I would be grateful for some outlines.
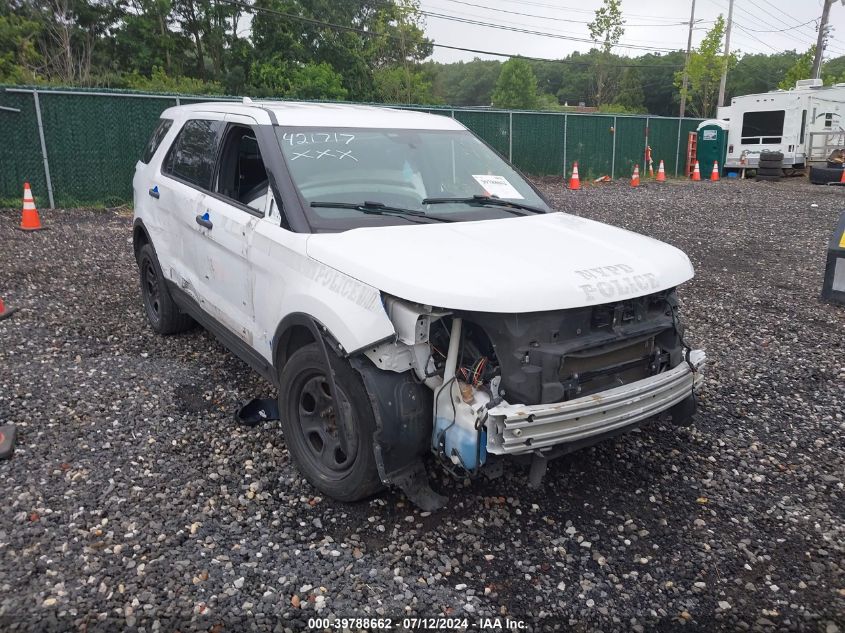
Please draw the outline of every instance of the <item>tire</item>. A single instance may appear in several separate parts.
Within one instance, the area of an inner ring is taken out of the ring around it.
[[[826,184],[832,182],[839,182],[843,173],[843,169],[837,168],[826,168],[811,166],[809,174],[809,179],[812,184]]]
[[[756,177],[756,181],[764,181],[775,182],[781,180],[781,175],[763,175],[758,173]]]
[[[765,161],[776,161],[780,162],[784,159],[784,155],[781,151],[772,152],[768,151],[764,151],[759,155],[759,159]]]
[[[298,469],[311,485],[332,498],[344,502],[359,501],[383,489],[376,465],[374,450],[375,417],[362,378],[342,359],[332,359],[335,371],[335,381],[348,423],[346,433],[346,446],[344,450],[334,409],[336,399],[332,398],[328,372],[319,344],[313,343],[299,349],[291,355],[280,374],[279,403],[282,430],[290,453]]]
[[[138,261],[142,299],[146,315],[152,329],[159,334],[166,335],[184,332],[194,327],[195,323],[191,317],[181,312],[172,297],[168,289],[153,249],[150,244],[144,244],[141,248],[138,255]]]
[[[774,161],[760,160],[758,164],[760,168],[767,169],[782,169],[783,165],[781,160]]]
[[[780,177],[783,176],[783,170],[780,168],[774,168],[760,167],[757,171],[757,175],[772,176],[776,176]]]

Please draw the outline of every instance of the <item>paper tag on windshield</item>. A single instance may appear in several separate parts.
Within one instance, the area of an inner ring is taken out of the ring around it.
[[[507,199],[525,199],[511,184],[508,180],[501,176],[493,175],[473,175],[472,177],[482,186],[489,195]]]

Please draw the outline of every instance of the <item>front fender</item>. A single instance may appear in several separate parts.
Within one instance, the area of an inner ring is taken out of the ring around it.
[[[345,356],[395,336],[395,330],[384,308],[379,290],[352,277],[308,257],[305,251],[307,235],[293,233],[265,222],[259,222],[256,227],[251,252],[256,276],[254,302],[258,333],[257,340],[263,339],[261,353],[272,361],[280,325],[296,315],[306,315],[324,327],[339,347],[334,348]]]

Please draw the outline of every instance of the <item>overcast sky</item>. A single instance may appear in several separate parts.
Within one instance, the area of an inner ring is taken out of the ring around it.
[[[594,18],[594,10],[603,4],[600,0],[500,0],[420,0],[420,10],[430,13],[453,16],[465,20],[500,24],[519,29],[549,33],[563,38],[513,32],[426,15],[424,19],[426,34],[436,43],[511,54],[547,58],[559,58],[577,50],[584,52],[590,49],[590,43],[562,38],[590,39],[586,23]],[[770,53],[794,49],[803,52],[816,42],[816,25],[821,13],[822,0],[734,0],[734,27],[731,34],[731,49],[745,53]],[[633,56],[651,51],[633,46],[675,50],[686,48],[691,0],[622,0],[623,15],[626,21],[625,32],[615,53]],[[693,33],[693,47],[697,45],[720,12],[727,18],[728,0],[696,0],[695,20],[700,20]],[[833,28],[826,57],[845,55],[845,7],[838,2],[830,9],[830,23]],[[497,58],[435,47],[434,60],[445,62],[476,58]]]

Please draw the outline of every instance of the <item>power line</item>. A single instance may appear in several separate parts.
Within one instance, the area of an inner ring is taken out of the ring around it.
[[[558,34],[530,29],[487,22],[479,20],[421,10],[420,9],[419,13],[429,17],[462,23],[497,29],[512,32],[539,36],[591,44],[595,43],[593,39],[577,37],[569,35]],[[619,46],[632,49],[667,52],[672,52],[677,49],[620,43]]]
[[[778,29],[779,26],[765,20],[759,15],[755,13],[752,13],[740,5],[736,5],[735,9],[744,13],[747,17],[755,22],[769,27],[773,29]],[[719,8],[720,11],[728,9],[720,2],[716,3],[716,0],[709,0],[710,3]],[[792,39],[796,39],[793,36]]]
[[[581,13],[594,14],[595,10],[565,6],[525,0],[505,0],[505,1],[522,6],[526,5],[562,11]],[[684,22],[685,18],[681,17],[663,16],[636,14],[627,14],[631,17],[665,20],[677,22]]]
[[[788,28],[780,31],[782,32],[789,30],[796,30],[811,22],[815,22],[816,18],[812,19],[805,23],[796,25],[790,24],[759,5],[755,0],[748,0],[752,5],[756,7],[767,15]],[[811,37],[814,41],[818,35],[815,33],[809,33],[811,34],[804,33],[804,37]],[[828,49],[834,51],[839,52],[828,44]],[[795,37],[793,36],[787,35],[787,37]],[[799,42],[804,40],[795,40]],[[796,20],[793,16],[791,19]]]
[[[782,29],[768,30],[747,28],[746,30],[761,33],[776,33],[791,30],[798,27],[788,26]],[[816,18],[813,18],[797,26],[802,26],[816,21]]]
[[[809,35],[804,33],[797,34],[811,38],[809,41],[787,31],[779,31],[781,25],[790,26],[786,23],[763,9],[761,11],[775,20],[780,20],[780,25],[765,20],[758,14],[749,11],[740,5],[737,5],[736,10],[741,11],[751,20],[755,23],[760,23],[773,29],[773,32],[779,32],[781,36],[801,44],[803,48],[808,48],[815,42],[816,34]],[[749,36],[753,37],[749,32],[753,30],[747,24],[742,24],[735,19],[734,23]],[[753,38],[762,43],[769,48],[778,52],[784,52],[774,46],[755,37]],[[711,4],[718,7],[721,11],[725,8],[723,4],[718,3],[714,0],[709,0]],[[835,52],[841,52],[831,46],[828,48]],[[759,8],[753,0],[747,0]]]
[[[749,31],[742,25],[735,21],[734,20],[734,25],[745,33],[746,35],[759,42],[776,52],[783,52],[778,48],[759,38],[755,35]]]
[[[445,1],[472,7],[480,8],[491,11],[526,17],[537,18],[549,21],[566,22],[586,25],[592,22],[591,20],[576,20],[522,12],[487,6],[461,0],[443,0]],[[625,27],[657,27],[685,25],[685,22],[679,22],[658,23],[648,24],[634,24],[626,23]]]
[[[336,30],[357,33],[369,37],[384,37],[398,42],[402,39],[396,36],[381,34],[354,27],[347,26],[267,8],[254,6],[238,0],[217,0],[215,2],[239,7],[245,10],[272,15]],[[498,57],[516,57],[531,61],[548,62],[582,66],[591,65],[594,60],[577,61],[545,58],[456,46],[432,42],[433,47]],[[658,67],[667,68],[672,67],[679,68],[681,64],[617,64],[608,64],[609,67],[624,68],[653,68]]]
[[[780,13],[786,16],[791,20],[795,20],[794,16],[791,16],[770,2],[766,4]],[[801,27],[810,22],[814,22],[818,19],[813,17],[809,22],[802,24],[797,25],[795,28]],[[811,35],[815,36],[815,32]]]
[[[448,14],[444,14],[438,12],[443,10],[439,7],[435,7],[435,11],[438,11],[437,17],[442,17],[477,20],[481,22],[472,22],[472,24],[478,24],[483,26],[495,24],[495,28],[500,28],[508,30],[512,27],[526,27],[530,29],[537,29],[536,25],[530,24],[523,22],[515,22],[508,20],[508,24],[495,23],[489,22],[476,14],[468,13],[458,10],[453,10]],[[576,41],[587,43],[594,43],[594,40],[586,37],[582,34],[563,30],[546,28],[542,33],[551,33],[567,35],[578,38]],[[640,43],[653,41],[647,40],[630,39],[625,42],[621,42],[613,46],[624,48],[632,47],[637,48]],[[652,49],[669,52],[674,49],[665,48],[647,47],[644,45],[639,47],[647,51]],[[424,9],[414,10],[415,13],[425,15],[431,14],[431,11]],[[629,47],[628,42],[635,43]],[[455,12],[459,16],[454,16]],[[677,49],[682,48],[679,45]]]

